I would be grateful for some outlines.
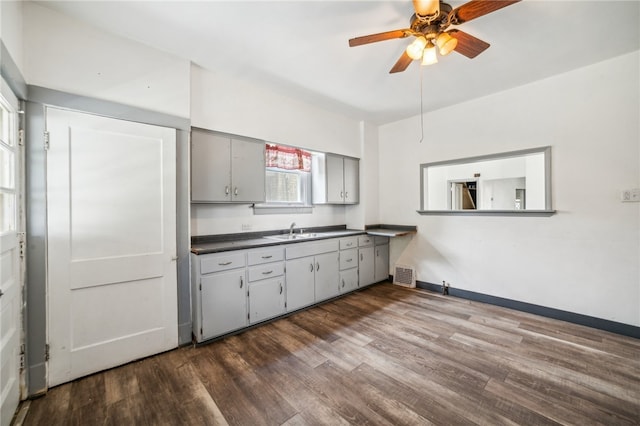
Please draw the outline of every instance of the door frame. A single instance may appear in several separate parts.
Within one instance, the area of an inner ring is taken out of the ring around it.
[[[124,104],[71,94],[37,86],[28,86],[29,95],[26,104],[25,156],[26,166],[26,238],[29,255],[26,264],[27,275],[26,344],[27,396],[38,396],[47,392],[47,365],[48,341],[46,333],[47,325],[46,262],[46,200],[44,193],[46,186],[46,152],[44,148],[44,134],[45,130],[44,113],[45,105],[113,118],[176,129],[176,186],[177,224],[176,228],[178,289],[178,329],[179,345],[191,343],[191,310],[189,279],[190,225],[189,176],[189,141],[190,119],[143,109]]]

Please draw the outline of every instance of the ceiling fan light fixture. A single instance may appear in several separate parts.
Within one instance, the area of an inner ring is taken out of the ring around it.
[[[431,41],[429,41],[424,49],[422,59],[422,65],[431,65],[437,63],[438,61],[436,52],[436,48]]]
[[[415,39],[412,43],[407,46],[406,52],[409,57],[414,60],[420,59],[423,55],[423,51],[426,45],[427,45],[427,41],[425,37],[421,36]]]
[[[448,33],[444,32],[439,34],[436,40],[436,43],[439,49],[440,54],[444,56],[447,55],[457,47],[458,41],[455,37],[451,37]]]

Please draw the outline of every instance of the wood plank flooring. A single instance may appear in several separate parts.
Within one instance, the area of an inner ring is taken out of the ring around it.
[[[556,424],[579,425],[640,425],[640,340],[494,306],[384,283],[205,346],[181,348],[50,389],[46,396],[31,401],[24,425],[226,425],[331,425],[364,424],[375,425]]]

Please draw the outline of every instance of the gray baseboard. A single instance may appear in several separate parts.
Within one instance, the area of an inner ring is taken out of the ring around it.
[[[640,327],[599,318],[528,303],[484,294],[471,291],[453,288],[449,287],[448,291],[450,296],[476,301],[538,315],[598,329],[626,336],[640,339]],[[440,293],[442,293],[442,285],[419,281],[416,281],[416,287]]]

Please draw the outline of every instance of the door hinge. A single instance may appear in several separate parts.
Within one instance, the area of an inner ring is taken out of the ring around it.
[[[26,248],[26,236],[25,232],[19,232],[17,233],[19,244],[19,254],[20,258],[25,258]]]
[[[50,135],[48,131],[45,131],[44,134],[44,148],[45,150],[49,150]]]
[[[25,367],[25,346],[26,345],[22,344],[20,346],[20,356],[19,360],[20,364],[19,370],[21,374],[24,371]]]
[[[45,361],[49,361],[50,357],[50,346],[49,344],[45,344]]]
[[[18,145],[20,146],[24,146],[24,129],[19,129],[18,132]]]

